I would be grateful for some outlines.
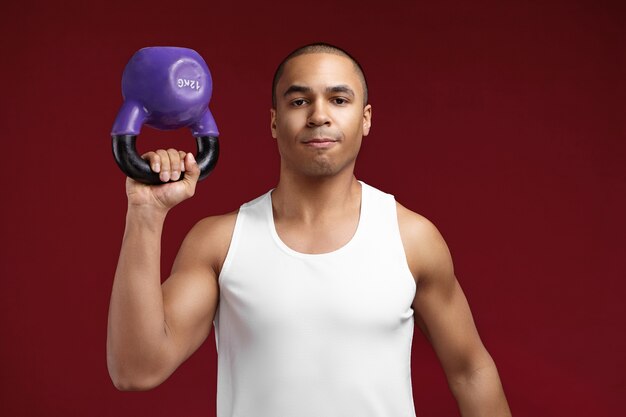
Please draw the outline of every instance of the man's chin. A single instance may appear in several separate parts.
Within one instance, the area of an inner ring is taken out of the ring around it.
[[[348,168],[349,164],[342,166],[341,166],[326,159],[314,161],[316,163],[311,164],[304,170],[303,174],[310,177],[322,179],[331,177],[335,176],[339,174],[344,170]]]
[[[293,164],[290,164],[290,170],[298,175],[305,177],[321,179],[332,177],[338,175],[344,170],[349,168],[351,164],[349,162],[342,164],[332,158],[329,158],[328,155],[318,155],[316,158],[303,161],[293,161]]]

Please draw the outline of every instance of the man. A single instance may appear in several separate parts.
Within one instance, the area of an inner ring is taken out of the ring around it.
[[[184,180],[151,187],[127,179],[128,208],[126,228],[111,298],[107,347],[108,368],[115,386],[122,390],[147,390],[160,384],[205,341],[214,323],[218,345],[218,382],[217,411],[219,417],[250,417],[415,416],[411,390],[410,355],[415,321],[435,348],[463,416],[510,416],[495,364],[479,339],[466,299],[454,275],[452,262],[445,241],[431,222],[397,203],[393,197],[357,180],[353,172],[362,137],[369,134],[373,109],[367,102],[367,84],[359,64],[343,50],[326,44],[313,44],[293,51],[279,67],[274,78],[271,129],[281,155],[280,178],[276,188],[226,215],[205,218],[196,224],[185,238],[168,279],[160,285],[160,237],[167,212],[178,203],[193,195],[199,172],[192,154],[171,149],[144,154],[163,181],[176,180],[184,170]]]

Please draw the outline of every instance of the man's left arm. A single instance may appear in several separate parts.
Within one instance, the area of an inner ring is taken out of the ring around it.
[[[499,417],[512,416],[510,411],[494,361],[485,348],[480,338],[465,296],[454,274],[452,259],[445,241],[435,226],[425,218],[412,212],[398,204],[398,216],[401,234],[409,266],[417,282],[417,289],[413,307],[415,314],[415,321],[432,345],[442,365],[450,388],[457,402],[463,417],[475,417],[480,416]]]

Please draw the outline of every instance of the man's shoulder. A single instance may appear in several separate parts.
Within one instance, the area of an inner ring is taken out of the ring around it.
[[[208,216],[201,219],[194,225],[191,231],[198,233],[204,236],[213,236],[227,233],[234,228],[235,223],[239,209],[224,214]]]
[[[396,205],[399,229],[403,239],[415,243],[428,243],[441,237],[441,236],[436,226],[427,218],[423,215],[409,209],[396,201]]]
[[[240,210],[255,205],[263,200],[271,190],[241,204],[239,208],[224,214],[208,216],[198,221],[190,231],[204,236],[217,237],[227,237],[229,241],[234,229],[238,215]]]
[[[405,207],[396,201],[397,212],[399,229],[408,262],[414,275],[429,269],[442,263],[447,263],[450,255],[446,242],[437,227],[428,218]]]
[[[239,208],[227,213],[223,214],[208,216],[201,219],[194,225],[189,233],[199,239],[213,241],[219,241],[227,245],[229,244],[233,234],[238,214],[242,208],[245,208],[256,204],[269,194],[267,192],[242,204]]]
[[[189,248],[194,254],[193,256],[198,258],[209,264],[218,276],[229,248],[233,233],[237,216],[238,209],[229,213],[205,217],[197,222],[188,233],[185,239],[184,246]]]
[[[427,218],[423,215],[409,209],[397,201],[394,195],[387,192],[376,187],[360,181],[364,185],[368,187],[375,193],[385,199],[393,200],[395,204],[398,223],[403,242],[407,243],[420,244],[428,243],[428,240],[437,239],[440,235],[435,225]]]

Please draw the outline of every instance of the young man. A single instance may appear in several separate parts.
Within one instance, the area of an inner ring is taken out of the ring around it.
[[[279,66],[274,81],[271,129],[281,155],[280,178],[276,188],[242,206],[237,212],[202,219],[189,232],[175,261],[170,278],[160,285],[160,238],[166,214],[175,205],[193,195],[199,172],[192,155],[171,149],[144,154],[163,181],[176,180],[184,170],[184,180],[152,187],[127,179],[128,208],[126,228],[111,298],[107,346],[109,371],[115,386],[122,390],[147,390],[160,384],[205,341],[214,323],[218,345],[217,417],[277,417],[414,416],[410,361],[414,322],[419,326],[435,349],[463,416],[510,416],[509,410],[494,362],[480,341],[465,297],[455,277],[448,248],[433,223],[397,203],[393,197],[357,180],[353,173],[362,138],[370,131],[372,108],[367,102],[367,84],[359,64],[344,51],[327,44],[312,44],[296,50]]]

